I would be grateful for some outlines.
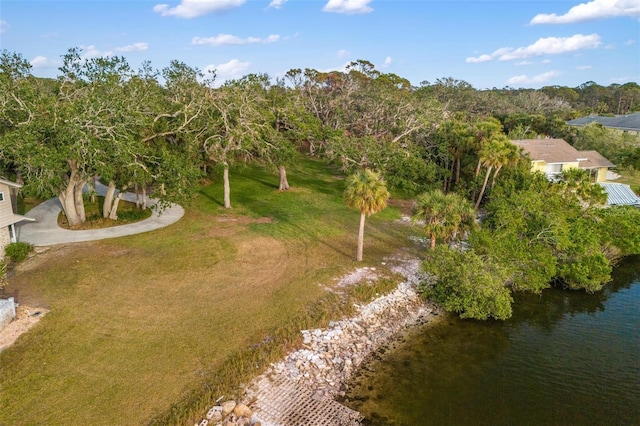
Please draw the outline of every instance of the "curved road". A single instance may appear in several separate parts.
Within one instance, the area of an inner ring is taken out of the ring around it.
[[[153,209],[151,218],[134,223],[93,230],[80,230],[74,231],[60,228],[57,223],[57,219],[62,207],[58,198],[53,198],[37,206],[24,215],[35,220],[35,222],[24,222],[16,224],[18,240],[38,246],[45,246],[66,243],[80,242],[111,238],[130,235],[152,231],[167,226],[176,222],[184,215],[184,210],[181,206],[174,204],[163,210],[160,215],[157,210]],[[135,193],[123,193],[122,199],[128,201],[135,202]],[[105,185],[98,184],[95,191],[103,196],[106,191]],[[152,207],[157,200],[147,198],[147,206]]]

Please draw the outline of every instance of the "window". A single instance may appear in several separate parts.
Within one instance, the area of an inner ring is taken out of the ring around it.
[[[557,174],[561,173],[562,169],[562,164],[548,164],[546,167],[546,173],[549,174]]]
[[[0,202],[4,201],[4,193],[2,192],[0,192]]]

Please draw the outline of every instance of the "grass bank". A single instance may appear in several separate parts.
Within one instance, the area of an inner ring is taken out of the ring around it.
[[[292,189],[286,192],[277,191],[278,174],[254,167],[231,171],[233,210],[222,209],[222,186],[218,179],[203,188],[193,206],[187,206],[185,217],[174,225],[148,234],[52,248],[45,256],[31,258],[13,275],[8,291],[17,293],[21,303],[52,309],[37,326],[0,355],[0,424],[16,425],[25,424],[184,424],[203,414],[202,409],[219,396],[227,394],[299,341],[298,329],[315,326],[350,312],[349,298],[367,298],[380,289],[358,289],[344,296],[325,290],[335,283],[334,279],[357,266],[374,265],[408,245],[409,227],[393,223],[400,213],[392,207],[368,219],[365,237],[365,263],[354,262],[359,212],[347,209],[342,201],[343,179],[321,162],[306,161],[288,173]]]

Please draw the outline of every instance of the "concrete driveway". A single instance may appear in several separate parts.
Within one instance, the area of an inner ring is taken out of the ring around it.
[[[156,209],[152,209],[152,216],[145,220],[134,223],[93,230],[68,230],[59,227],[57,223],[58,216],[63,209],[58,198],[53,198],[37,206],[24,215],[35,220],[35,222],[24,222],[16,224],[18,241],[26,242],[38,246],[46,246],[67,243],[90,241],[124,236],[147,232],[165,227],[178,221],[184,214],[184,208],[174,203],[159,214]],[[135,193],[124,193],[122,199],[128,201],[135,202]],[[106,191],[105,185],[98,184],[95,189],[98,194],[103,195]],[[147,206],[151,207],[155,205],[156,200],[147,198]]]

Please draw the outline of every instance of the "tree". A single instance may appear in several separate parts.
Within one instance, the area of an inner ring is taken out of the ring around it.
[[[362,261],[363,254],[364,234],[365,218],[382,210],[386,207],[390,195],[387,189],[386,184],[380,174],[369,169],[365,169],[364,171],[358,172],[348,177],[346,183],[346,188],[344,192],[344,200],[348,207],[358,209],[361,214],[358,238],[357,261]]]
[[[264,74],[250,74],[238,80],[227,81],[223,86],[216,90],[210,88],[206,94],[208,103],[218,114],[216,121],[208,123],[209,128],[214,129],[214,133],[206,140],[206,151],[210,158],[221,166],[223,170],[224,200],[224,208],[231,208],[229,170],[231,165],[238,161],[246,163],[253,159],[267,156],[269,151],[275,147],[269,142],[278,136],[270,120],[265,88],[268,83],[268,76]]]
[[[435,190],[430,192],[424,193],[417,197],[417,208],[412,218],[415,223],[421,223],[424,230],[430,238],[430,247],[433,249],[436,245],[437,239],[441,239],[447,242],[449,242],[465,231],[472,229],[475,225],[474,217],[475,211],[473,207],[466,199],[455,193],[450,193],[446,194],[439,190]]]
[[[471,318],[485,320],[489,318],[506,319],[513,315],[511,306],[513,299],[507,286],[509,279],[508,271],[490,258],[482,257],[471,251],[462,252],[445,246],[440,246],[428,252],[422,266],[423,270],[436,276],[436,282],[426,289],[425,295],[437,303],[441,304],[446,310],[459,313],[461,318]]]
[[[484,195],[491,172],[495,167],[494,178],[504,165],[507,164],[517,158],[518,152],[516,146],[510,142],[508,138],[503,134],[493,135],[481,149],[480,154],[480,161],[487,169],[483,183],[475,205],[476,210],[479,207]]]

